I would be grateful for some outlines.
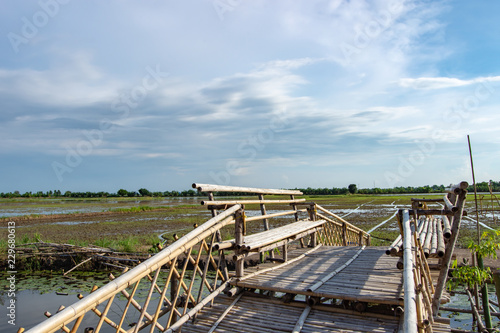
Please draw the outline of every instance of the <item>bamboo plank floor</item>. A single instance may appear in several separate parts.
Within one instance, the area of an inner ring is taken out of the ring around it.
[[[404,305],[403,292],[402,271],[396,268],[397,257],[386,256],[384,248],[370,247],[365,248],[353,262],[314,291],[307,290],[324,277],[344,264],[356,254],[360,248],[356,247],[335,247],[323,246],[313,252],[308,254],[302,259],[272,271],[262,273],[235,283],[236,286],[262,290],[267,290],[279,292],[367,302],[383,304]]]
[[[303,311],[305,304],[301,305],[269,302],[262,298],[249,295],[244,295],[233,307],[216,328],[213,332],[235,333],[248,332],[292,332],[296,323]],[[307,318],[301,331],[302,333],[314,332],[398,332],[399,317],[390,318],[386,316],[382,318],[353,313],[335,312],[318,309],[313,309]],[[209,332],[226,307],[234,300],[222,295],[217,297],[213,307],[202,310],[195,321],[187,323],[183,326],[183,332],[204,333]]]
[[[283,266],[275,263],[265,263],[245,270],[245,275],[265,271],[234,284],[255,289],[324,297],[384,304],[402,305],[402,271],[396,268],[398,258],[385,255],[385,248],[369,247],[365,248],[354,261],[313,292],[306,291],[314,284],[343,265],[359,251],[359,247],[335,247],[321,246],[313,252],[308,248],[301,248],[289,251],[288,258],[292,260],[307,252],[305,257]],[[246,293],[231,306],[236,299],[221,294],[216,298],[212,307],[206,307],[197,315],[196,320],[186,323],[183,327],[183,331],[196,333],[209,332],[251,332],[292,332],[307,304],[302,301],[283,302],[277,298],[261,296],[257,294]],[[325,332],[402,332],[399,317],[366,312],[364,313],[321,305],[313,306],[302,327],[300,333]],[[442,333],[451,331],[449,325],[434,322],[432,331]],[[229,308],[229,312],[222,318],[223,313]],[[270,268],[275,270],[263,271]]]

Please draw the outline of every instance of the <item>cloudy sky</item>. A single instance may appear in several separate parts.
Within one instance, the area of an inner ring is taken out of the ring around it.
[[[468,156],[467,133],[471,136],[477,181],[499,180],[500,146],[500,26],[498,1],[452,1],[232,0],[138,1],[56,0],[22,1],[0,1],[0,169],[0,192],[49,190],[98,191],[136,190],[142,187],[157,191],[189,189],[192,182],[276,188],[313,187],[344,187],[353,182],[362,188],[446,184],[471,179]]]

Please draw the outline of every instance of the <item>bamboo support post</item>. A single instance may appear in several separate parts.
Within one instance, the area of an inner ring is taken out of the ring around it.
[[[244,211],[240,209],[235,214],[235,244],[239,249],[235,250],[235,255],[240,255],[242,251],[241,249],[244,245]],[[245,259],[241,258],[236,260],[236,278],[238,279],[244,276],[244,260]]]

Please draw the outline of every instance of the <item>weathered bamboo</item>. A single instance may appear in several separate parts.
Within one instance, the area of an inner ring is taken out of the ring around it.
[[[404,301],[405,305],[404,320],[405,333],[417,333],[417,314],[416,303],[415,288],[413,276],[413,257],[411,244],[412,240],[412,232],[410,224],[410,218],[408,210],[400,210],[401,220],[404,233],[403,237],[404,265],[403,275],[404,285]]]
[[[310,307],[312,306],[307,305],[299,318],[292,332],[293,333],[300,333],[307,318],[312,308]]]
[[[238,301],[239,301],[243,294],[244,293],[240,293],[230,305],[225,310],[217,320],[212,326],[208,332],[209,333],[210,333],[214,332],[217,327],[227,315]]]
[[[260,215],[248,217],[246,219],[247,222],[255,221],[265,219],[276,217],[284,216],[289,215],[295,215],[300,212],[307,212],[307,209],[302,209],[298,210],[286,211],[282,212],[269,214],[264,215]],[[297,218],[296,222],[298,220]]]
[[[426,235],[424,240],[423,243],[423,247],[424,253],[427,259],[429,256],[431,251],[430,251],[433,234],[432,221],[432,219],[431,218],[427,218],[426,221],[426,225],[427,229],[425,232]]]
[[[436,223],[437,225],[437,220],[433,218],[432,221],[432,234],[431,243],[430,254],[436,254],[437,250],[438,241],[437,237],[437,235],[438,237]]]
[[[386,254],[389,255],[394,255],[398,252],[399,252],[400,245],[402,244],[402,237],[403,236],[399,235],[398,236],[395,240],[389,247],[386,251]]]
[[[244,225],[245,221],[244,220],[245,216],[243,210],[237,210],[235,218],[235,244],[237,248],[241,248],[244,244]],[[243,277],[244,273],[244,259],[237,259],[236,262],[236,279]],[[235,255],[240,254],[241,250],[236,250]]]
[[[452,254],[458,235],[461,222],[461,219],[467,194],[467,190],[461,189],[458,194],[456,206],[459,208],[454,214],[453,219],[453,225],[451,231],[451,236],[446,246],[445,254],[442,259],[442,265],[436,286],[433,301],[433,314],[437,314],[439,309],[441,297],[444,290],[446,281],[447,279],[449,266],[451,261]],[[458,186],[467,188],[466,183],[467,182],[463,182]]]
[[[457,211],[458,209],[458,207],[454,206],[454,205],[450,200],[447,195],[446,193],[443,198],[443,201],[447,209],[453,212],[453,213]]]
[[[206,222],[204,224],[182,237],[177,241],[154,256],[148,259],[124,274],[78,302],[70,306],[27,331],[27,333],[33,333],[42,332],[51,333],[56,331],[61,328],[63,324],[80,317],[85,313],[108,299],[113,295],[123,290],[132,284],[140,280],[151,272],[157,270],[163,265],[171,260],[208,236],[234,220],[232,215],[242,206],[236,205]]]
[[[334,276],[336,275],[352,263],[359,255],[365,248],[365,246],[362,246],[362,248],[356,252],[356,254],[350,259],[345,263],[334,271],[324,277],[319,281],[309,288],[308,287],[307,291],[312,292],[318,289],[319,288]]]
[[[436,252],[438,257],[443,257],[445,252],[445,245],[443,232],[441,220],[437,220],[436,222],[437,234],[437,242],[438,240],[437,248]]]
[[[238,205],[253,204],[288,204],[304,202],[306,200],[304,199],[296,199],[292,200],[238,200],[216,201],[201,201],[201,205],[210,206]]]
[[[201,192],[231,192],[254,193],[260,194],[291,195],[302,195],[303,193],[298,190],[291,190],[273,189],[251,188],[247,187],[225,186],[220,185],[204,184],[195,183],[191,186]]]
[[[468,289],[466,287],[466,290],[471,306],[472,311],[476,319],[478,328],[480,332],[488,332],[485,327],[480,315],[479,314],[474,300],[473,297]]]
[[[443,222],[443,236],[447,239],[449,239],[451,236],[451,229],[450,222],[447,216],[445,215],[444,215],[441,217]]]

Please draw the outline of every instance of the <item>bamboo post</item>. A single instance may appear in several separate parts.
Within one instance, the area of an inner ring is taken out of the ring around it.
[[[263,221],[263,225],[264,231],[270,230],[269,229],[269,219],[265,218],[261,221]],[[267,215],[266,209],[264,203],[261,203],[260,206],[261,213],[263,216]],[[263,263],[265,262],[265,254],[266,253],[262,252],[260,254],[260,262]],[[262,194],[258,194],[258,197],[260,201],[264,201],[264,195]],[[274,258],[274,253],[272,250],[270,256],[272,258]]]
[[[299,220],[299,216],[297,210],[297,206],[295,202],[294,201],[291,205],[293,211],[295,211],[294,215],[295,221],[297,221]],[[299,241],[301,248],[304,248],[305,246],[303,237],[302,239],[301,237]],[[293,202],[295,199],[294,195],[292,194],[291,193],[290,198]]]
[[[342,242],[343,246],[347,246],[347,225],[344,221],[342,224]]]
[[[436,286],[433,301],[433,315],[437,315],[438,312],[443,291],[444,291],[449,269],[450,264],[453,252],[458,236],[462,216],[467,193],[468,182],[461,182],[459,186],[455,190],[457,193],[457,204],[458,210],[454,213],[453,220],[453,224],[451,230],[451,236],[447,244],[446,248],[445,253],[442,259],[442,265]]]
[[[170,272],[171,276],[170,295],[170,301],[173,302],[176,296],[177,292],[179,288],[179,282],[177,277],[176,274],[171,274]],[[174,310],[175,306],[175,304],[173,304],[171,312],[172,311],[173,312],[171,321],[172,324],[176,322],[177,320],[177,315]],[[171,271],[175,268],[171,267],[170,269]],[[175,264],[176,260],[174,263]]]
[[[237,249],[235,251],[235,255],[239,255],[242,251],[241,249],[244,244],[244,213],[243,209],[241,209],[235,212],[235,244]],[[240,258],[236,260],[236,278],[238,279],[244,276],[244,258]]]
[[[316,221],[316,209],[315,204],[311,204],[309,208],[308,207],[308,211],[310,218],[311,221]],[[310,245],[311,247],[315,247],[317,244],[317,232],[315,232],[311,234],[311,241]]]

